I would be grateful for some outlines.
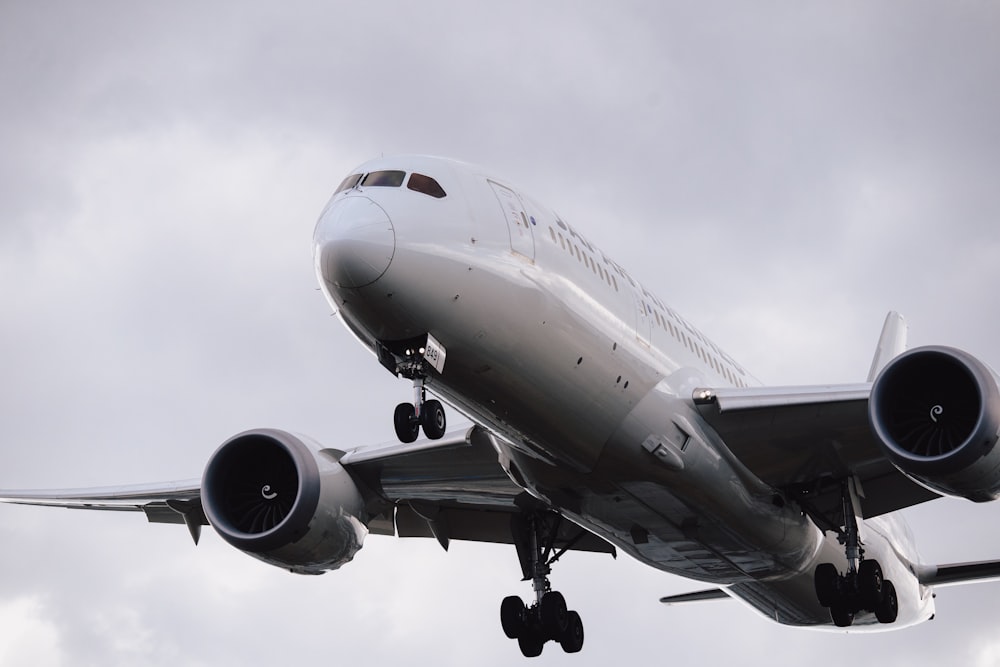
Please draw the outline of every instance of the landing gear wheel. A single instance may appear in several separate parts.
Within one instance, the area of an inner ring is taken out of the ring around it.
[[[556,591],[549,591],[542,596],[539,606],[540,618],[544,632],[552,639],[559,640],[566,631],[568,620],[568,614],[567,605],[562,594]]]
[[[415,409],[413,405],[408,403],[402,403],[396,406],[394,414],[394,426],[396,434],[399,440],[404,443],[410,443],[415,441],[419,433],[419,424],[415,416]]]
[[[424,402],[421,411],[421,416],[420,420],[426,437],[433,440],[439,439],[444,435],[446,428],[446,419],[444,409],[440,401],[433,399]]]
[[[517,639],[520,650],[524,657],[536,657],[541,654],[545,640],[539,637],[533,632],[529,632]]]
[[[894,623],[898,614],[898,600],[894,585],[891,581],[884,580],[882,587],[882,598],[875,607],[875,614],[880,623]]]
[[[509,596],[503,599],[500,610],[501,624],[504,632],[507,637],[511,639],[515,639],[524,634],[527,628],[527,610],[521,598],[514,596]]]
[[[836,601],[838,594],[839,573],[834,565],[830,563],[822,563],[816,567],[814,575],[814,584],[818,600],[821,606],[825,607],[829,607]]]
[[[849,627],[853,624],[854,618],[854,613],[844,602],[839,602],[830,607],[831,618],[837,627]]]
[[[883,593],[883,582],[884,582],[882,570],[878,562],[874,560],[865,560],[860,563],[858,571],[858,588],[861,595],[864,607],[870,611],[875,611],[882,599]]]
[[[567,626],[559,642],[565,653],[574,653],[579,652],[582,648],[584,640],[584,632],[581,617],[576,611],[568,611]]]

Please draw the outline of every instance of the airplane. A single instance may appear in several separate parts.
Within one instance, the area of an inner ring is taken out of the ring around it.
[[[389,373],[412,383],[413,400],[396,406],[392,420],[398,442],[340,450],[277,428],[259,428],[233,435],[211,455],[200,479],[182,482],[64,490],[0,491],[2,502],[143,512],[150,522],[185,524],[195,542],[208,524],[230,545],[266,563],[300,574],[322,574],[351,562],[369,534],[436,539],[446,550],[453,539],[513,545],[525,581],[532,581],[533,601],[510,595],[500,602],[500,627],[526,657],[538,656],[550,640],[570,654],[583,649],[583,621],[549,580],[555,562],[568,550],[628,555],[649,566],[707,584],[703,590],[661,598],[665,604],[735,598],[772,621],[786,625],[858,631],[906,628],[934,616],[934,586],[1000,577],[1000,561],[939,565],[921,564],[910,530],[895,511],[947,495],[984,503],[1000,496],[1000,380],[983,361],[945,345],[906,349],[906,321],[894,311],[887,314],[866,381],[847,385],[767,387],[552,210],[509,182],[474,165],[444,158],[406,155],[376,158],[354,169],[338,187],[314,226],[313,257],[320,288],[343,324]],[[469,419],[472,426],[448,431],[445,403]]]

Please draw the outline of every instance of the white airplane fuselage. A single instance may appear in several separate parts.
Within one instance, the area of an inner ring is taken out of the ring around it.
[[[470,165],[427,156],[376,159],[357,168],[355,175],[394,170],[433,177],[447,195],[436,196],[401,185],[350,186],[333,196],[317,223],[314,240],[316,268],[322,288],[346,326],[373,351],[379,342],[410,340],[429,334],[446,350],[444,367],[429,378],[427,388],[494,433],[499,459],[512,480],[565,515],[641,561],[664,571],[719,585],[772,620],[791,625],[829,626],[830,611],[818,603],[812,575],[818,563],[833,563],[846,570],[845,550],[832,533],[824,534],[802,510],[745,468],[699,415],[691,397],[697,387],[756,386],[752,376],[558,216],[522,192]],[[878,560],[900,597],[897,627],[925,620],[934,613],[931,591],[917,582],[915,547],[901,518],[889,515],[860,523],[865,553]],[[880,629],[872,614],[860,614],[853,629]]]

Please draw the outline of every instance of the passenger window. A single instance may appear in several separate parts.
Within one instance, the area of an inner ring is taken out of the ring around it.
[[[442,198],[446,196],[446,193],[436,180],[428,176],[417,173],[412,173],[407,184],[408,189],[428,195],[437,198]]]
[[[361,174],[352,174],[343,180],[336,190],[334,194],[336,194],[348,189],[352,188],[357,184],[361,177]]]
[[[401,186],[405,177],[405,172],[397,170],[383,170],[369,173],[360,184],[369,187],[397,187]]]

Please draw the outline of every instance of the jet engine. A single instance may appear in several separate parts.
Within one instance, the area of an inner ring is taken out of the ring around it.
[[[886,455],[897,468],[913,480],[939,493],[966,498],[978,502],[993,500],[1000,496],[1000,401],[997,376],[991,369],[968,353],[949,347],[931,346],[914,349],[895,358],[882,371],[873,385],[869,401],[869,419]]]
[[[257,429],[238,434],[221,445],[208,462],[202,481],[202,502],[208,520],[223,539],[233,546],[265,562],[302,574],[319,574],[348,563],[360,549],[367,534],[365,504],[355,483],[338,461],[337,452],[322,448],[313,441],[277,429]]]

